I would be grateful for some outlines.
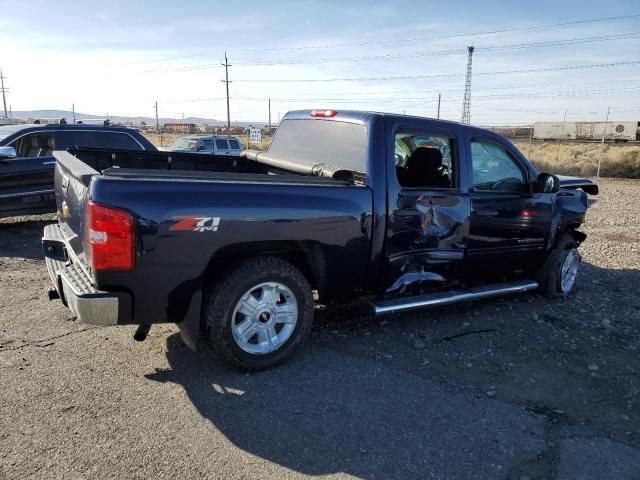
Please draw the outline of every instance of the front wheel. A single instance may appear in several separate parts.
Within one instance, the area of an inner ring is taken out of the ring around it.
[[[244,261],[233,268],[218,282],[211,285],[204,308],[205,322],[205,338],[214,351],[230,364],[246,370],[260,370],[269,368],[289,358],[308,338],[313,320],[313,298],[311,288],[305,276],[292,264],[276,257],[257,257]]]
[[[551,251],[547,260],[538,275],[538,280],[542,293],[550,297],[566,297],[573,291],[581,261],[581,257],[578,251],[576,241],[568,234],[563,234]]]

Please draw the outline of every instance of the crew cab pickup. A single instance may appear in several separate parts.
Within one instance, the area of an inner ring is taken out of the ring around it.
[[[21,124],[0,126],[0,217],[56,212],[53,180],[56,161],[53,156],[53,150],[65,150],[70,147],[90,147],[154,151],[158,150],[137,130],[132,128],[107,125],[63,124]]]
[[[152,153],[78,149],[53,153],[58,162],[54,179],[59,223],[45,227],[43,247],[55,292],[82,322],[101,325],[138,324],[137,339],[143,339],[153,323],[176,322],[186,343],[194,348],[201,337],[225,360],[242,369],[266,369],[286,359],[308,339],[316,305],[358,299],[369,314],[379,315],[536,289],[550,296],[567,296],[573,289],[581,257],[577,249],[587,236],[579,230],[588,207],[587,193],[596,194],[598,186],[586,179],[562,178],[538,171],[508,140],[492,132],[467,125],[419,117],[355,111],[305,110],[286,114],[267,152],[245,151],[242,157],[156,152]]]

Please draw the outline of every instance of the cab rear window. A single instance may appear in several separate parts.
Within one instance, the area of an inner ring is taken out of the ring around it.
[[[310,120],[285,120],[279,127],[273,139],[269,152],[282,158],[294,161],[299,160],[321,164],[332,164],[356,172],[366,173],[366,125],[332,120]]]

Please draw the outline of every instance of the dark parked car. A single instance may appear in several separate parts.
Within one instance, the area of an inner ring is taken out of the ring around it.
[[[139,324],[137,339],[143,339],[152,323],[176,322],[186,343],[194,347],[200,334],[226,361],[245,369],[265,369],[289,357],[309,337],[315,304],[359,298],[369,313],[376,315],[536,289],[550,296],[566,296],[572,291],[580,262],[578,247],[587,236],[578,229],[585,219],[588,192],[595,194],[598,186],[586,180],[539,173],[505,137],[473,126],[424,118],[365,112],[291,111],[281,123],[268,152],[245,152],[244,157],[234,157],[168,153],[136,154],[111,150],[55,152],[58,162],[55,181],[59,223],[45,227],[43,245],[55,291],[83,322],[102,325]]]
[[[70,147],[86,147],[154,151],[158,150],[135,129],[123,127],[95,125],[77,125],[57,124],[51,125],[14,125],[0,126],[0,217],[52,212],[56,210],[53,183],[55,162],[53,150],[64,150]]]

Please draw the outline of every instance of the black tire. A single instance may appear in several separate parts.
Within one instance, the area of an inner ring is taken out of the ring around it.
[[[570,251],[577,248],[577,244],[574,238],[569,234],[565,233],[560,236],[556,242],[543,266],[538,273],[537,278],[539,285],[539,289],[542,294],[550,298],[556,298],[565,297],[573,291],[573,287],[569,292],[563,292],[561,286],[561,269],[566,257]]]
[[[244,370],[253,371],[268,369],[288,359],[307,341],[310,335],[314,314],[314,305],[312,291],[308,281],[298,268],[286,261],[276,257],[255,257],[243,261],[230,269],[220,280],[209,285],[203,306],[204,324],[204,336],[207,343],[216,354],[231,365]],[[232,329],[234,311],[243,295],[253,287],[266,282],[277,282],[287,287],[293,294],[297,303],[298,314],[294,329],[287,340],[273,352],[261,354],[254,354],[243,350],[235,340]]]

